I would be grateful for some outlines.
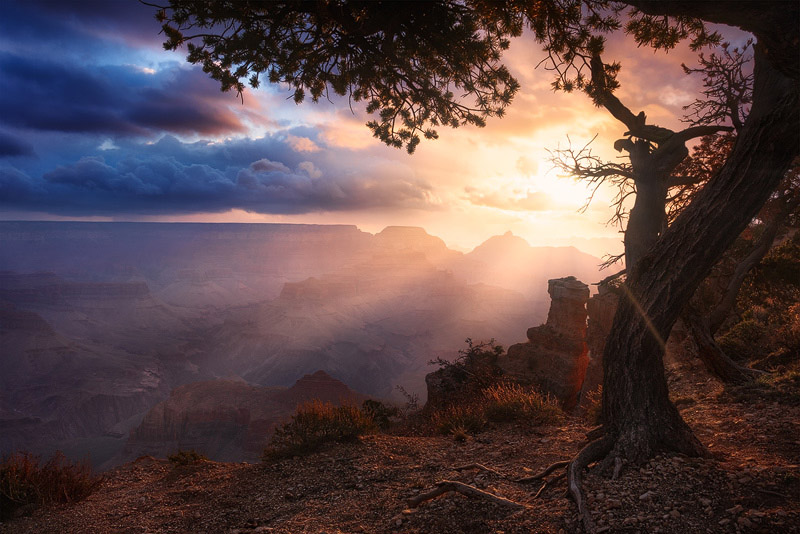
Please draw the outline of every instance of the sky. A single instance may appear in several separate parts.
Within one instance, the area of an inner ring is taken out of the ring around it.
[[[597,256],[622,252],[619,229],[610,225],[612,190],[600,189],[586,210],[587,187],[554,171],[547,149],[584,144],[596,136],[594,152],[610,160],[619,157],[610,146],[626,129],[582,94],[553,93],[549,72],[534,68],[544,56],[529,34],[515,40],[503,59],[522,86],[503,119],[489,119],[486,128],[439,129],[439,140],[421,142],[414,155],[382,145],[365,126],[370,117],[360,109],[329,102],[295,104],[287,87],[265,84],[258,90],[246,90],[242,101],[233,93],[222,93],[217,83],[185,61],[185,51],[164,52],[154,9],[133,0],[6,0],[0,3],[0,220],[52,220],[250,222],[353,224],[373,234],[390,225],[421,226],[456,249],[469,250],[492,236],[511,231],[534,245],[572,245]],[[700,78],[684,75],[679,63],[696,64],[696,56],[683,46],[667,54],[636,47],[630,37],[613,36],[603,60],[621,60],[619,98],[636,113],[643,109],[651,122],[679,130],[683,107],[699,96]]]

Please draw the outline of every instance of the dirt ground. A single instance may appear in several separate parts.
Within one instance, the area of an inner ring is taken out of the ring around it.
[[[575,416],[558,426],[531,428],[521,425],[494,426],[460,443],[451,437],[367,436],[354,444],[333,444],[314,454],[264,464],[228,464],[207,461],[177,468],[167,461],[145,457],[107,473],[101,488],[84,502],[38,510],[0,526],[0,533],[257,533],[521,533],[581,533],[576,506],[565,496],[563,479],[536,496],[542,482],[522,484],[513,480],[537,472],[553,462],[570,458],[585,444],[589,423]],[[674,400],[701,440],[715,456],[711,459],[660,456],[642,467],[625,466],[617,481],[591,470],[585,476],[585,493],[599,533],[800,533],[800,406],[763,402],[733,403],[720,396],[721,385],[694,362],[673,363],[667,372]],[[459,481],[525,505],[521,510],[450,492],[411,509],[406,500],[433,488],[441,480]],[[474,468],[454,469],[477,462],[495,472]]]

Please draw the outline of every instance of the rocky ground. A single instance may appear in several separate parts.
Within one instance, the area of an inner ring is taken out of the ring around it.
[[[576,416],[559,426],[528,428],[518,425],[495,426],[460,443],[450,437],[366,436],[357,443],[332,445],[313,455],[260,464],[233,464],[206,462],[177,468],[167,461],[144,457],[108,473],[102,487],[83,503],[40,510],[0,526],[0,533],[329,533],[581,533],[576,507],[565,497],[563,480],[534,497],[542,483],[523,484],[512,481],[574,454],[584,445],[589,424]],[[590,470],[585,479],[585,492],[599,532],[652,533],[800,533],[800,407],[766,402],[732,403],[719,396],[722,387],[692,363],[686,363],[668,372],[675,402],[714,457],[707,459],[661,456],[638,468],[626,466],[616,481]],[[410,509],[407,500],[433,488],[441,480],[457,480],[525,505],[521,511],[451,492]],[[456,469],[477,462],[492,470]]]

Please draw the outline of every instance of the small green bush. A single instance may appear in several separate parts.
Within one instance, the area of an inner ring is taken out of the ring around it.
[[[208,458],[193,449],[188,450],[180,450],[173,454],[168,456],[168,460],[172,463],[177,466],[195,465],[208,460]]]
[[[467,348],[458,350],[459,356],[451,362],[440,357],[430,361],[428,365],[436,365],[440,368],[434,373],[439,373],[449,385],[449,391],[445,391],[449,399],[449,403],[459,404],[472,398],[482,390],[498,382],[503,374],[497,363],[498,358],[505,350],[492,339],[486,342],[474,342],[470,337],[465,340]]]
[[[42,463],[40,458],[29,453],[22,452],[4,456],[0,462],[0,521],[14,517],[21,508],[36,507],[49,503],[72,503],[85,499],[99,487],[102,478],[93,474],[93,470],[88,462],[72,463],[59,450],[47,462]]]
[[[370,432],[376,427],[372,418],[353,405],[336,406],[316,400],[299,406],[290,421],[277,428],[264,452],[264,460],[280,458],[311,453],[327,442],[342,442],[353,441],[360,435]]]
[[[500,383],[489,387],[482,392],[485,413],[488,420],[494,422],[524,421],[528,423],[536,425],[552,423],[560,420],[562,413],[556,401],[548,396],[544,396],[534,389],[514,383]]]

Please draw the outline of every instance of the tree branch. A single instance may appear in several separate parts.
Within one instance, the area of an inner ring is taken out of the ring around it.
[[[674,139],[683,143],[691,139],[708,135],[711,135],[722,131],[729,132],[735,130],[731,127],[727,126],[705,125],[695,126],[683,130],[674,134]]]

